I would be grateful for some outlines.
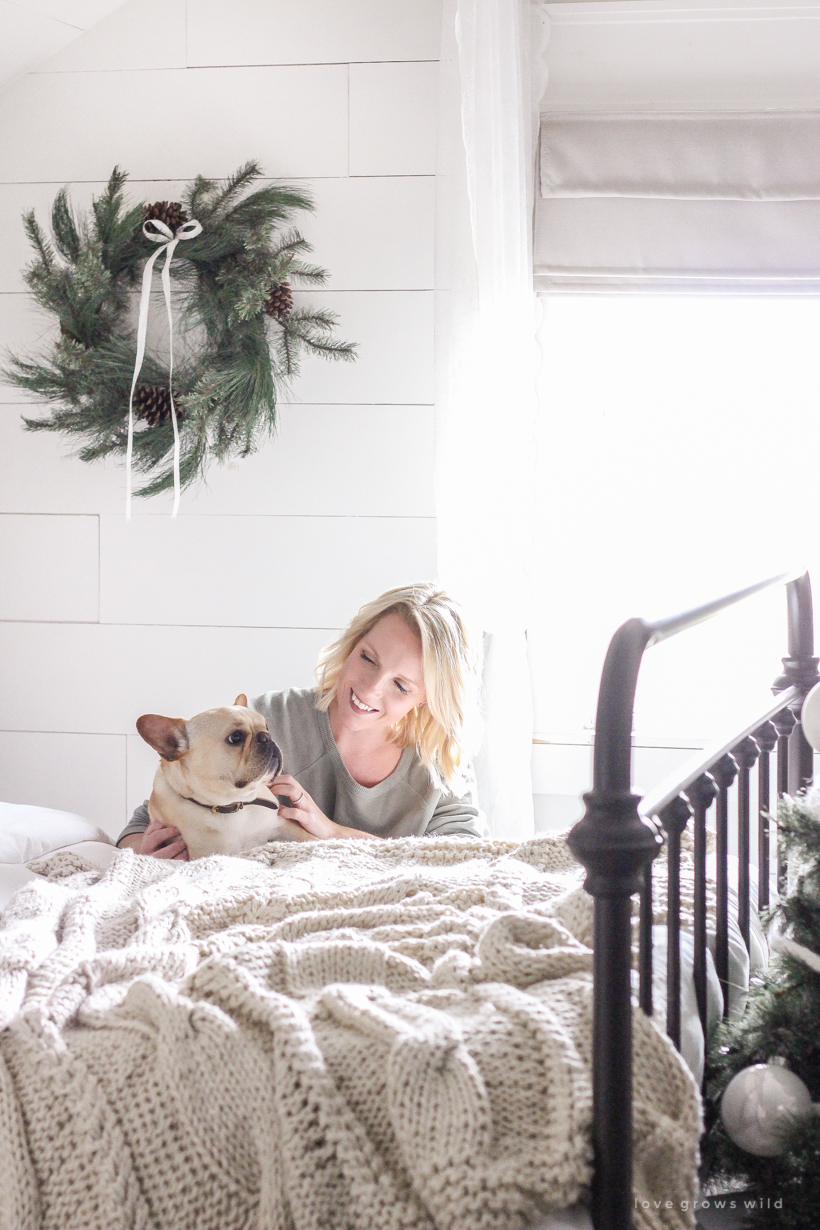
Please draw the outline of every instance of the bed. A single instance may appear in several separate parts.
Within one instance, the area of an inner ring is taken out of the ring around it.
[[[739,1009],[750,962],[766,960],[754,906],[766,904],[777,861],[768,866],[769,812],[776,791],[793,790],[811,777],[811,752],[799,727],[800,704],[817,677],[808,576],[782,576],[661,624],[630,620],[613,638],[601,682],[592,790],[585,796],[586,814],[568,836],[544,834],[520,845],[454,838],[267,846],[243,856],[169,865],[115,849],[74,819],[32,845],[19,836],[0,934],[0,1160],[5,1182],[0,1228],[241,1227],[461,1230],[583,1230],[680,1230],[693,1225],[704,1030],[720,1013]],[[641,801],[630,787],[631,702],[644,649],[774,583],[788,587],[789,651],[774,702]],[[756,825],[751,825],[749,780],[758,774]],[[739,858],[729,858],[729,823],[737,825]],[[709,849],[707,811],[716,815],[714,850]],[[730,819],[730,786],[736,777],[738,808]],[[759,893],[749,865],[760,861]]]
[[[771,867],[773,792],[794,794],[813,781],[813,753],[800,724],[802,702],[820,678],[815,657],[811,585],[807,572],[784,573],[685,613],[660,621],[629,620],[615,634],[608,650],[599,690],[592,790],[585,796],[586,814],[569,835],[569,846],[587,869],[586,889],[595,897],[594,951],[593,1134],[596,1164],[591,1203],[594,1230],[628,1230],[634,1221],[632,1104],[632,1004],[630,932],[633,895],[640,894],[639,999],[643,1013],[653,1013],[653,862],[663,840],[667,851],[668,940],[666,1029],[676,1047],[681,1041],[681,844],[691,822],[693,854],[693,973],[700,1020],[707,1027],[708,938],[707,933],[707,815],[714,804],[715,964],[723,995],[723,1012],[730,1012],[733,977],[730,966],[731,896],[730,824],[736,833],[736,922],[748,953],[754,947],[752,858],[760,867],[755,905],[769,905],[773,869],[779,885],[783,880],[783,866]],[[788,651],[773,687],[775,699],[750,716],[743,727],[701,752],[643,800],[631,790],[631,735],[635,688],[644,652],[654,644],[682,632],[763,590],[779,584],[787,589]],[[757,764],[757,822],[752,825],[750,778]],[[736,780],[735,809],[730,818],[730,789]],[[769,760],[776,750],[776,774],[773,780]]]

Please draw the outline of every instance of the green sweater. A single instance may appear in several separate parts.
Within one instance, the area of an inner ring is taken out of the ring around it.
[[[475,802],[475,786],[470,772],[465,790],[460,796],[435,786],[414,748],[405,748],[396,768],[386,779],[372,787],[362,786],[352,778],[335,743],[327,713],[315,709],[316,690],[291,689],[283,692],[269,692],[250,701],[251,707],[265,718],[271,735],[283,753],[283,772],[291,774],[314,800],[319,808],[334,822],[385,838],[430,835],[459,835],[479,837],[488,835],[484,819]],[[149,823],[147,802],[137,808],[120,838],[143,831]]]

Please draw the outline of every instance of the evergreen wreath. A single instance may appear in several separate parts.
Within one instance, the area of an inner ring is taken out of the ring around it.
[[[291,285],[324,285],[328,272],[301,259],[312,247],[289,223],[295,212],[314,208],[309,194],[294,186],[274,182],[247,192],[262,174],[257,162],[249,162],[223,183],[197,176],[180,201],[126,206],[122,193],[128,174],[115,167],[106,189],[85,217],[74,216],[65,188],[54,198],[49,241],[31,211],[24,216],[25,229],[37,255],[24,274],[36,302],[59,319],[60,334],[49,353],[30,358],[11,356],[5,378],[53,407],[45,418],[23,418],[27,430],[64,432],[82,442],[76,453],[84,462],[127,452],[129,402],[136,355],[135,295],[145,262],[156,250],[141,229],[148,219],[158,219],[174,232],[190,218],[201,222],[202,233],[177,246],[170,272],[177,299],[183,302],[174,324],[180,333],[192,333],[194,344],[174,363],[173,390],[181,446],[180,479],[184,488],[205,475],[209,462],[250,455],[275,431],[277,403],[297,373],[304,352],[347,361],[355,358],[355,345],[335,339],[336,313],[294,305]],[[173,438],[167,365],[148,351],[134,393],[133,465],[150,479],[135,494],[148,497],[173,486]]]

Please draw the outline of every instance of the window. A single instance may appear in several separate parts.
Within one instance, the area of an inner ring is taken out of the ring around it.
[[[558,746],[577,747],[590,743],[601,665],[611,633],[627,617],[668,615],[804,561],[820,583],[820,483],[815,475],[820,437],[820,299],[663,296],[639,295],[544,295],[533,582],[534,607],[529,646],[534,686],[536,736]],[[767,695],[785,649],[785,601],[780,591],[753,600],[768,611],[766,652],[749,644],[748,628],[759,623],[744,606],[650,651],[642,669],[636,705],[636,744],[651,748],[701,747]],[[669,754],[635,758],[642,790],[673,767]],[[574,790],[559,770],[560,789],[575,797],[588,784],[581,773]],[[707,730],[704,726],[702,696],[715,695]]]

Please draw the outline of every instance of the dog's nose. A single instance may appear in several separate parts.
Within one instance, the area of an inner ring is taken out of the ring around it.
[[[260,731],[256,736],[256,741],[263,745],[270,743],[270,737],[266,731]]]

